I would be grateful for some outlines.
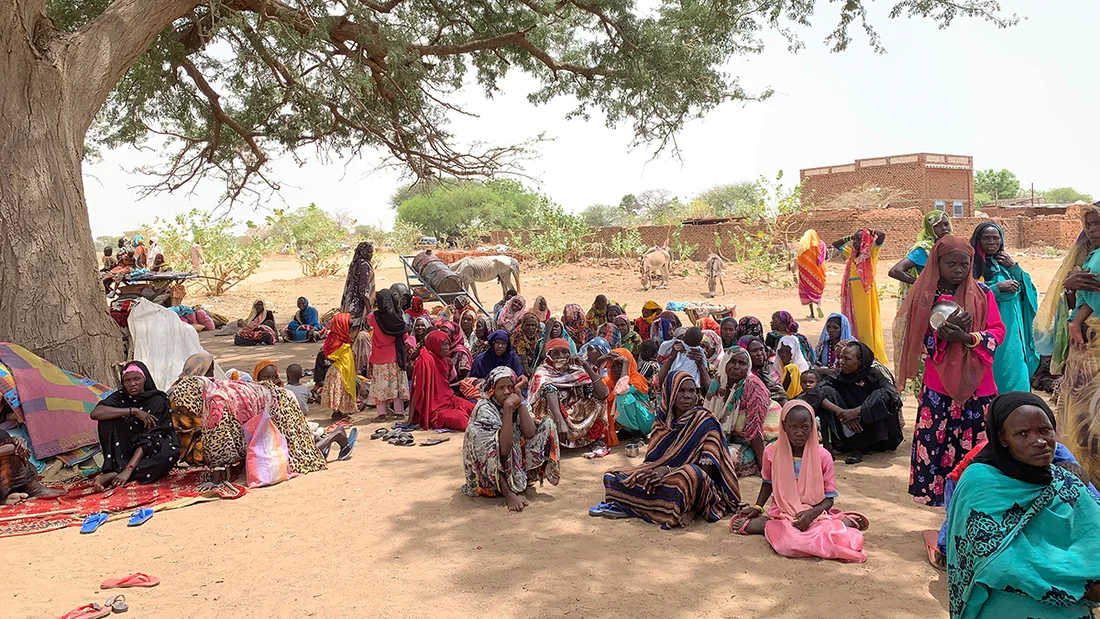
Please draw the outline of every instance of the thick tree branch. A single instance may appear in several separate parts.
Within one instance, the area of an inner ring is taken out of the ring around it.
[[[256,160],[248,165],[247,173],[255,172],[267,162],[267,157],[256,141],[257,135],[242,126],[226,112],[220,103],[220,96],[209,83],[190,60],[184,59],[181,64],[182,67],[208,101],[210,111],[216,122],[229,127],[245,141]],[[212,143],[211,148],[216,147],[216,143]]]
[[[175,20],[188,14],[202,0],[116,0],[102,14],[75,33],[64,60],[68,74],[80,77],[70,81],[72,91],[67,93],[83,132],[87,130],[101,106],[122,77],[148,48],[157,35]]]

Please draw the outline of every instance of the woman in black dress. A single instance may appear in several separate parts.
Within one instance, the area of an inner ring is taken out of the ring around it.
[[[92,410],[90,417],[98,422],[98,434],[104,457],[102,472],[95,480],[96,487],[101,490],[122,486],[131,481],[147,484],[157,481],[166,475],[178,460],[180,453],[179,443],[172,424],[171,410],[166,394],[158,390],[147,367],[140,360],[126,363],[121,373],[122,389],[115,391]]]

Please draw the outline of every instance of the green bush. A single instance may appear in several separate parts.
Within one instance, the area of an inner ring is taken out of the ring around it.
[[[567,213],[558,206],[546,204],[540,206],[536,214],[536,230],[529,235],[525,242],[525,249],[530,252],[539,264],[557,264],[578,259],[588,247],[584,237],[591,231],[580,217]]]
[[[193,241],[201,247],[204,257],[203,276],[199,281],[209,296],[220,296],[254,273],[261,264],[263,255],[271,246],[270,241],[260,241],[253,239],[242,239],[234,233],[237,223],[230,219],[215,219],[210,213],[194,209],[188,213],[177,215],[173,221],[157,219],[153,226],[167,263],[177,270],[190,271],[190,249]]]
[[[282,245],[287,245],[294,251],[303,274],[308,277],[334,276],[342,267],[344,263],[342,253],[348,237],[348,231],[335,217],[313,204],[288,213],[282,210],[276,210],[273,215],[267,217],[267,222],[271,230],[271,240]]]

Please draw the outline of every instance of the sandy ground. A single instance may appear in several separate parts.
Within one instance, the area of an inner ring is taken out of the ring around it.
[[[584,616],[798,618],[833,615],[850,619],[947,617],[946,575],[927,565],[920,530],[939,526],[943,511],[916,506],[907,495],[909,440],[894,454],[870,456],[861,466],[838,465],[839,508],[867,513],[873,525],[866,535],[867,564],[779,558],[762,537],[745,538],[729,534],[728,520],[668,532],[639,521],[612,521],[588,517],[587,509],[602,498],[601,476],[606,469],[637,463],[618,450],[604,460],[584,460],[579,453],[563,453],[561,484],[543,487],[523,514],[507,513],[502,501],[462,496],[461,435],[453,434],[440,446],[401,448],[365,439],[349,461],[275,487],[252,491],[245,497],[160,513],[140,529],[110,522],[93,535],[83,536],[75,529],[1,541],[5,565],[0,604],[3,617],[52,618],[82,604],[107,598],[97,587],[104,578],[141,571],[163,578],[160,587],[126,591],[132,617],[580,617]],[[569,300],[587,307],[600,291],[627,305],[633,316],[645,299],[699,301],[705,285],[692,266],[666,290],[644,293],[632,268],[600,268],[590,264],[537,269],[528,265],[523,281],[525,296],[546,295],[556,312]],[[343,279],[301,279],[293,261],[280,257],[222,299],[201,301],[227,315],[240,316],[255,297],[268,298],[281,324],[289,318],[297,295],[307,295],[322,311],[339,303]],[[723,303],[737,304],[739,315],[767,316],[778,308],[801,314],[795,287],[747,286],[728,272]],[[224,367],[247,369],[263,357],[311,366],[318,345],[281,345],[265,349],[233,348],[229,339],[203,335],[204,343]],[[1045,289],[1059,258],[1020,257],[1041,290]],[[841,264],[832,264],[825,310],[837,311]],[[378,273],[380,287],[404,278],[399,263],[390,255]],[[755,500],[760,478],[742,479],[743,499]],[[886,326],[892,323],[896,301],[883,299]],[[805,323],[801,329],[815,342],[822,323]],[[365,435],[378,426],[363,418],[357,422]],[[324,414],[315,404],[310,418],[323,421]],[[481,288],[487,298],[500,293],[489,285]],[[879,282],[886,282],[887,263],[879,267]],[[911,429],[911,399],[906,408]]]

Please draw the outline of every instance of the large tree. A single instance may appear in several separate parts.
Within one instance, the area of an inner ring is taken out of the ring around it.
[[[763,30],[778,29],[795,42],[790,27],[809,23],[815,0],[664,0],[637,9],[631,0],[5,0],[0,5],[0,341],[18,341],[61,365],[107,381],[122,353],[118,333],[103,309],[81,175],[86,138],[101,146],[143,145],[164,156],[147,170],[158,176],[150,190],[178,190],[208,177],[224,182],[229,201],[279,187],[267,164],[277,156],[346,157],[381,149],[416,177],[484,177],[507,171],[526,150],[508,144],[484,149],[456,142],[446,129],[446,118],[456,111],[451,94],[464,82],[475,80],[491,95],[509,69],[521,70],[542,81],[530,98],[536,104],[564,95],[575,97],[577,117],[599,112],[611,126],[629,122],[639,143],[674,148],[674,136],[683,125],[725,101],[754,99],[770,92],[750,93],[722,68],[731,57],[761,51]],[[981,17],[1005,27],[1015,19],[1000,16],[995,0],[895,0],[890,17],[921,16],[946,25],[959,16]],[[839,21],[827,42],[836,51],[849,45],[849,25],[862,26],[876,48],[879,40],[866,21],[865,0],[847,0],[839,5]]]

